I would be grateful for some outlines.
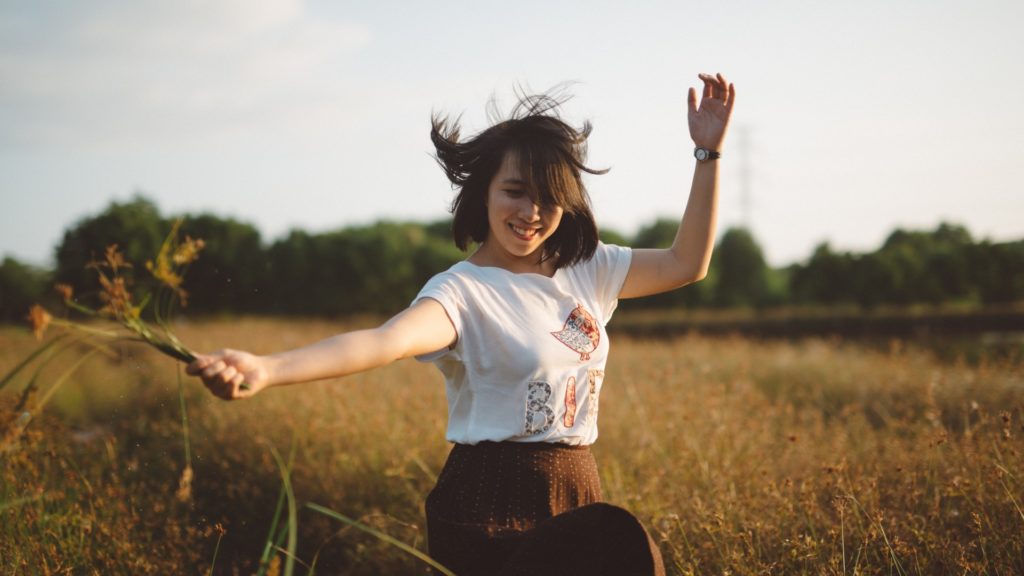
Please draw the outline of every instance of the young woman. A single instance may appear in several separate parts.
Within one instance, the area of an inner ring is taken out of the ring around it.
[[[664,570],[656,548],[635,518],[619,508],[602,504],[597,468],[588,446],[596,440],[598,404],[608,347],[605,327],[620,298],[634,298],[668,291],[704,278],[714,242],[719,173],[718,160],[735,99],[735,88],[720,75],[701,75],[702,94],[688,90],[688,121],[696,162],[688,203],[671,248],[635,250],[600,243],[581,173],[602,173],[584,165],[589,123],[577,131],[557,117],[558,100],[547,95],[524,97],[508,119],[467,140],[460,140],[458,124],[434,117],[432,135],[439,163],[459,193],[452,204],[454,241],[462,250],[475,245],[472,255],[429,280],[409,307],[377,328],[341,334],[303,348],[263,357],[229,349],[200,357],[188,368],[216,395],[225,399],[247,398],[269,387],[348,375],[410,357],[434,362],[445,375],[449,414],[447,438],[454,446],[426,505],[430,555],[459,574],[661,574]]]

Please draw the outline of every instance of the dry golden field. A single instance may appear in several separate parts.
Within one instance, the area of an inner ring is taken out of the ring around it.
[[[639,340],[614,337],[601,406],[601,437],[595,447],[606,499],[637,512],[660,543],[671,574],[1024,574],[1024,371],[1019,357],[975,362],[936,359],[930,352],[897,342],[874,347],[819,339],[791,342],[689,336],[668,340]],[[8,434],[18,415],[13,410],[32,370],[0,391],[0,423],[6,436],[0,476],[0,574],[256,574],[283,483],[270,448],[293,459],[291,481],[298,507],[295,574],[426,574],[426,565],[394,547],[303,506],[314,502],[362,521],[422,550],[426,547],[422,503],[446,456],[444,386],[434,366],[408,361],[347,379],[272,390],[249,401],[226,403],[209,396],[196,380],[184,379],[193,474],[190,486],[182,486],[185,452],[175,363],[148,351],[125,346],[120,360],[95,355],[60,389],[17,439]],[[241,319],[179,325],[177,335],[199,351],[229,346],[265,352],[296,346],[353,326],[326,322]],[[38,344],[25,329],[0,328],[0,373],[5,373]],[[54,360],[41,375],[33,406],[75,358],[70,351]],[[283,571],[285,557],[279,550],[265,572]]]

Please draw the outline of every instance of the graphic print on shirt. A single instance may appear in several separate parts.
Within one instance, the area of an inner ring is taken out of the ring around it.
[[[570,428],[574,425],[577,407],[576,398],[576,378],[572,375],[568,380],[566,386],[565,399],[566,411],[563,420],[563,424],[566,428]]]
[[[551,387],[548,383],[541,381],[530,381],[528,385],[527,401],[524,434],[529,435],[545,432],[553,425],[555,418],[554,412],[548,405],[551,395]]]
[[[580,354],[580,361],[590,360],[590,353],[597,349],[600,342],[600,331],[597,323],[592,316],[581,304],[577,304],[576,308],[573,309],[566,320],[562,330],[550,333],[557,339],[571,349]]]
[[[592,427],[597,417],[599,405],[598,394],[598,379],[603,379],[604,375],[604,370],[598,370],[592,369],[588,371],[588,406],[585,418],[587,428]]]

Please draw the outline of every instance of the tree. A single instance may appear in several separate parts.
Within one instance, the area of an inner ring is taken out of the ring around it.
[[[379,222],[369,226],[351,228],[317,235],[294,231],[285,239],[272,245],[268,252],[268,278],[274,279],[266,285],[270,311],[281,313],[320,314],[333,316],[363,313],[392,314],[408,305],[420,288],[430,277],[457,262],[464,256],[453,244],[447,231],[448,226],[435,223],[428,226],[408,223]]]
[[[730,228],[724,233],[719,242],[714,255],[718,262],[716,276],[717,283],[714,300],[717,305],[726,307],[743,306],[762,306],[768,301],[768,268],[761,249],[751,233],[746,228]]]
[[[86,268],[89,263],[101,259],[107,247],[116,243],[126,259],[139,265],[156,255],[170,227],[161,217],[155,204],[142,196],[138,195],[126,203],[113,202],[100,214],[80,220],[65,232],[64,236],[56,251],[55,281],[73,285],[81,297],[88,298],[95,296],[100,287],[94,272]],[[133,274],[138,281],[145,282],[148,276],[144,270],[134,269]]]
[[[633,241],[634,248],[666,248],[671,246],[674,240],[679,227],[679,221],[661,218],[649,225],[642,227],[637,233]]]
[[[794,301],[801,303],[813,303],[834,304],[851,301],[855,298],[851,281],[854,276],[855,259],[848,253],[838,253],[833,250],[828,242],[823,242],[816,247],[806,265],[795,265],[790,277],[789,291]]]
[[[795,301],[830,304],[856,302],[866,309],[883,304],[905,305],[922,302],[936,304],[952,300],[970,298],[974,292],[979,270],[973,268],[972,261],[987,260],[988,255],[976,250],[968,230],[960,226],[942,223],[933,231],[909,231],[898,229],[892,232],[878,250],[865,254],[835,253],[827,243],[818,246],[806,265],[796,265],[791,276],[790,289]]]
[[[973,240],[966,228],[942,222],[933,234],[930,249],[926,255],[925,267],[928,272],[928,286],[939,288],[927,290],[924,295],[925,299],[934,304],[955,299],[962,299],[970,296],[972,280],[969,260]]]
[[[968,259],[971,276],[975,280],[974,287],[981,301],[987,304],[1008,303],[1024,299],[1024,240],[1006,243],[993,243],[985,241],[971,247]]]
[[[969,294],[971,285],[968,255],[972,240],[967,230],[960,226],[942,223],[932,232],[896,230],[890,235],[877,253],[877,257],[883,260],[890,273],[890,285],[885,287],[886,301],[897,304],[908,304],[918,302],[938,303],[964,297]]]
[[[40,302],[46,296],[50,282],[50,272],[23,263],[13,258],[5,257],[0,268],[0,323],[22,323],[31,305]]]
[[[189,269],[185,278],[185,287],[191,294],[200,295],[189,300],[189,309],[199,312],[238,312],[255,311],[260,308],[260,285],[266,282],[266,262],[259,231],[252,225],[207,214],[183,217],[181,234],[204,240],[205,245],[197,260]]]
[[[607,228],[603,228],[599,230],[599,237],[600,241],[606,244],[624,246],[629,246],[629,240],[617,231]]]

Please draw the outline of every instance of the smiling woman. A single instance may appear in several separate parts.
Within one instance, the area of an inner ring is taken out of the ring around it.
[[[697,147],[693,184],[673,247],[660,250],[638,250],[601,244],[581,173],[603,174],[584,165],[590,125],[575,129],[558,118],[559,98],[551,95],[523,96],[509,118],[462,142],[457,123],[434,117],[431,134],[439,163],[458,192],[452,204],[454,242],[465,250],[476,244],[472,255],[429,280],[409,307],[378,328],[345,333],[296,350],[265,357],[229,350],[198,358],[188,369],[201,377],[213,393],[225,399],[247,398],[271,386],[349,375],[411,357],[434,362],[445,377],[449,416],[446,438],[455,445],[426,503],[429,554],[460,575],[665,574],[659,551],[639,521],[626,511],[602,502],[599,474],[589,447],[597,440],[597,419],[608,351],[606,326],[620,298],[655,294],[701,279],[707,271],[714,236],[719,156],[734,99],[734,89],[722,76],[700,75],[704,87],[698,107],[697,90],[690,89],[688,107],[690,133]]]

